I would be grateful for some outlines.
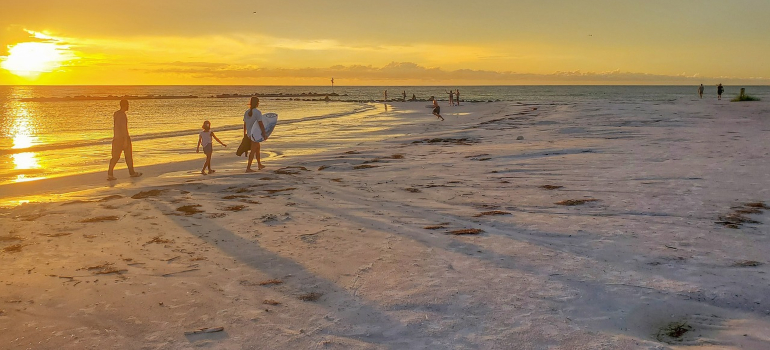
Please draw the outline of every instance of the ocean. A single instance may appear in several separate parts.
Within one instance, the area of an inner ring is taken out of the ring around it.
[[[0,185],[91,172],[106,172],[110,151],[113,112],[118,109],[118,100],[108,96],[172,96],[176,98],[150,98],[131,100],[128,114],[137,167],[196,159],[202,156],[195,153],[198,133],[204,120],[210,120],[213,130],[230,148],[214,147],[217,154],[233,153],[240,142],[243,114],[248,105],[248,95],[262,95],[260,109],[264,112],[279,113],[280,119],[271,147],[266,147],[266,156],[293,156],[344,147],[370,140],[371,132],[398,123],[397,113],[381,102],[387,90],[389,100],[417,97],[420,106],[433,96],[442,101],[448,100],[447,90],[459,89],[464,103],[483,103],[489,101],[508,101],[539,104],[545,103],[566,104],[595,101],[618,103],[632,103],[646,101],[673,103],[681,99],[697,99],[696,86],[469,86],[449,87],[380,86],[374,87],[318,86],[0,86]],[[770,98],[770,86],[747,86],[747,93],[762,99]],[[737,96],[740,87],[727,86],[723,100]],[[716,87],[708,85],[704,98],[716,99]],[[123,165],[118,165],[116,172],[125,171]],[[325,94],[336,93],[326,101]]]

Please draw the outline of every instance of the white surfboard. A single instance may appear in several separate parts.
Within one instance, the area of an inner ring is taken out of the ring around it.
[[[267,136],[269,137],[273,131],[277,123],[278,119],[278,115],[275,113],[267,113],[263,115],[263,122]],[[262,136],[260,127],[258,122],[255,122],[248,134],[249,138],[254,142],[261,142],[266,140]]]

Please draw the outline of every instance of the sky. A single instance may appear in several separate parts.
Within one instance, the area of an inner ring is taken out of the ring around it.
[[[476,0],[397,0],[383,1],[361,0],[137,0],[133,1],[75,0],[3,0],[0,16],[0,84],[104,85],[328,85],[333,76],[336,85],[462,85],[597,84],[770,84],[770,20],[770,0]]]

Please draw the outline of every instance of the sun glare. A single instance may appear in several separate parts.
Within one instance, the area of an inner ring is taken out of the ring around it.
[[[54,42],[23,42],[8,47],[9,54],[0,64],[1,67],[18,76],[29,78],[36,78],[41,74],[51,72],[61,67],[65,62],[74,58],[68,47]]]

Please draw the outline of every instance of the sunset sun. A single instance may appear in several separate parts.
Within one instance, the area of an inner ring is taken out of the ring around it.
[[[9,71],[15,75],[27,78],[35,78],[41,74],[54,71],[59,68],[67,61],[71,60],[75,57],[69,50],[67,46],[54,42],[24,42],[9,46],[8,50],[9,54],[0,62],[0,67]],[[52,39],[49,36],[45,39]]]

